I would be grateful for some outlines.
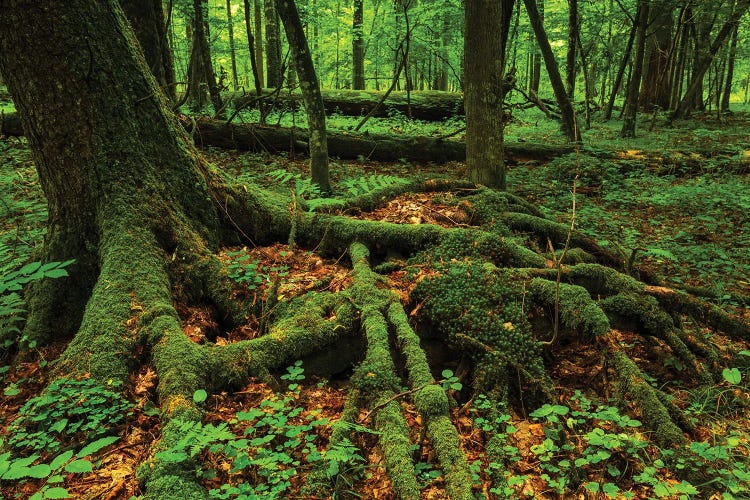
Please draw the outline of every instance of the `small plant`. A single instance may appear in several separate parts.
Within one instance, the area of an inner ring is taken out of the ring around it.
[[[76,453],[72,450],[67,450],[53,458],[49,464],[39,461],[40,455],[36,454],[23,458],[11,458],[11,452],[0,453],[0,482],[21,481],[28,479],[43,479],[44,483],[36,493],[28,498],[32,500],[70,498],[67,488],[53,485],[63,483],[67,474],[81,474],[93,472],[93,463],[85,458],[112,444],[120,438],[112,436],[99,439],[85,446]]]
[[[21,335],[20,326],[25,318],[25,304],[20,293],[25,285],[31,282],[40,280],[44,278],[58,278],[68,276],[67,270],[63,269],[76,261],[69,260],[62,262],[51,262],[44,264],[37,262],[29,263],[17,270],[12,270],[7,266],[0,267],[0,349],[7,349],[17,343]],[[36,347],[29,344],[30,349]]]
[[[283,498],[291,485],[291,478],[298,474],[298,467],[321,460],[323,455],[315,444],[317,437],[315,429],[328,423],[327,419],[319,418],[313,413],[305,415],[302,407],[296,405],[301,389],[298,383],[305,378],[301,361],[296,361],[281,378],[289,382],[287,391],[262,401],[258,407],[237,413],[231,428],[226,422],[216,425],[197,422],[179,422],[181,439],[170,448],[156,454],[156,458],[166,462],[179,463],[191,460],[206,452],[218,459],[231,462],[226,483],[209,491],[211,498],[225,499],[238,497],[270,499]],[[334,476],[346,466],[364,460],[350,442],[344,441],[325,452],[329,474]],[[216,477],[217,471],[198,466],[196,473],[197,477],[210,478]]]
[[[227,252],[227,256],[231,259],[227,267],[228,277],[239,284],[243,284],[247,286],[249,290],[253,290],[263,283],[263,277],[259,269],[259,260],[255,259],[251,259],[247,252],[243,250]]]
[[[345,189],[350,196],[359,196],[368,194],[378,190],[385,189],[406,184],[408,181],[404,179],[384,174],[375,174],[344,180],[340,183],[342,188]]]
[[[62,378],[53,381],[42,395],[30,399],[19,411],[19,418],[12,422],[8,429],[10,437],[7,444],[22,453],[53,452],[70,447],[78,443],[86,443],[109,433],[111,429],[121,422],[132,408],[131,404],[117,393],[89,379],[79,380]]]

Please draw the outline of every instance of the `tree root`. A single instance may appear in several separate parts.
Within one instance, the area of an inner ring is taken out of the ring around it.
[[[610,347],[606,352],[608,360],[615,374],[619,395],[624,399],[628,393],[631,399],[640,410],[647,426],[654,432],[653,437],[661,446],[672,446],[676,444],[684,445],[687,441],[682,431],[674,422],[671,417],[672,410],[668,409],[657,390],[649,385],[640,369],[625,353]]]

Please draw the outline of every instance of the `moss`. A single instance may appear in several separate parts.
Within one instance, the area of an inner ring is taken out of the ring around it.
[[[414,394],[414,403],[423,420],[429,437],[445,475],[447,491],[451,499],[466,499],[473,498],[471,491],[471,476],[466,459],[461,449],[458,433],[449,417],[449,402],[445,391],[441,386],[433,385],[434,381],[424,351],[420,346],[419,338],[408,323],[408,319],[400,303],[393,301],[388,308],[388,318],[395,330],[397,340],[405,359],[405,363],[409,378],[412,387],[424,387]]]
[[[608,358],[614,371],[620,396],[624,398],[626,394],[630,395],[630,399],[639,408],[647,426],[654,431],[654,439],[662,446],[669,446],[686,443],[686,439],[682,432],[675,424],[670,416],[669,412],[660,399],[656,390],[646,382],[640,369],[627,355],[619,351],[610,352]]]
[[[600,304],[608,314],[614,317],[632,318],[638,321],[640,329],[647,334],[663,340],[671,348],[673,352],[693,373],[697,375],[702,384],[713,384],[713,379],[709,373],[679,336],[675,334],[675,326],[672,319],[659,305],[655,298],[648,296],[637,296],[629,294],[618,294],[602,300]]]
[[[654,296],[665,309],[689,315],[693,317],[698,321],[716,330],[723,332],[732,338],[745,340],[750,339],[750,324],[746,324],[728,314],[715,305],[681,291],[658,287],[646,287],[646,292]]]
[[[584,263],[596,263],[597,260],[595,256],[580,248],[571,248],[566,251],[562,249],[556,251],[555,254],[557,259],[562,258],[564,251],[565,255],[564,264],[568,265],[572,265]]]
[[[503,212],[516,212],[535,216],[540,218],[544,218],[543,214],[536,206],[520,197],[507,192],[494,190],[487,188],[483,188],[476,194],[466,199],[470,202],[473,211],[473,215],[478,218],[482,224],[492,224]]]
[[[415,262],[434,261],[448,262],[462,258],[469,258],[483,261],[488,260],[502,266],[533,267],[543,267],[545,262],[544,258],[511,238],[502,237],[496,234],[478,230],[458,229],[460,230],[448,230],[443,236],[437,245],[428,249],[416,258]]]
[[[563,327],[595,336],[605,335],[611,329],[608,318],[597,303],[593,301],[585,288],[579,286],[560,283],[558,292],[556,293],[557,283],[539,278],[535,278],[530,283],[528,289],[534,301],[549,307],[554,307],[555,303],[559,301],[560,320]]]
[[[453,263],[438,268],[440,275],[419,282],[413,293],[413,300],[423,303],[421,312],[451,345],[458,346],[462,343],[458,336],[465,335],[488,347],[483,351],[477,351],[471,354],[477,360],[492,359],[491,363],[508,367],[520,365],[535,377],[543,378],[544,368],[540,358],[540,347],[531,334],[529,325],[521,308],[522,291],[520,285],[503,272],[488,272],[483,265],[475,263]]]
[[[420,488],[417,481],[412,458],[411,443],[409,439],[409,428],[401,412],[400,405],[392,400],[380,409],[375,420],[375,428],[379,433],[379,443],[382,449],[385,464],[393,485],[396,496],[401,499],[420,499]],[[383,399],[375,399],[376,404],[383,403]]]

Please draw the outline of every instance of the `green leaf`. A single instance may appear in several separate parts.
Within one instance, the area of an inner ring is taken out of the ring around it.
[[[68,492],[65,488],[59,487],[54,487],[48,489],[44,491],[44,498],[49,499],[58,499],[71,498]]]
[[[78,452],[77,457],[81,458],[95,453],[105,447],[106,447],[120,439],[116,436],[109,436],[97,440],[89,444],[82,449]]]
[[[45,464],[39,464],[33,466],[29,468],[29,472],[28,473],[29,477],[40,479],[45,478],[50,475],[52,471],[49,465]]]
[[[725,368],[722,372],[723,379],[729,383],[733,385],[739,384],[741,380],[741,374],[738,368]]]
[[[661,483],[660,483],[658,484],[657,484],[653,487],[654,493],[656,496],[660,498],[669,496],[670,494],[669,490],[667,486]]]
[[[200,389],[195,391],[193,395],[193,399],[195,403],[201,403],[203,402],[207,399],[208,395],[206,391],[202,389]]]
[[[80,459],[69,463],[65,467],[65,471],[71,473],[85,473],[92,472],[93,468],[91,463],[87,460],[80,460]]]
[[[584,485],[587,490],[593,493],[595,493],[599,492],[600,488],[600,487],[599,483],[591,482],[589,482]]]

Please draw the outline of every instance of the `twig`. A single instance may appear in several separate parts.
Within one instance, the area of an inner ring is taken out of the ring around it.
[[[389,398],[385,401],[375,406],[369,411],[361,418],[356,423],[361,424],[369,419],[370,416],[375,412],[384,407],[391,402],[408,395],[417,392],[422,389],[428,386],[442,383],[445,380],[442,380],[424,384],[420,386],[409,390],[398,393]]]

